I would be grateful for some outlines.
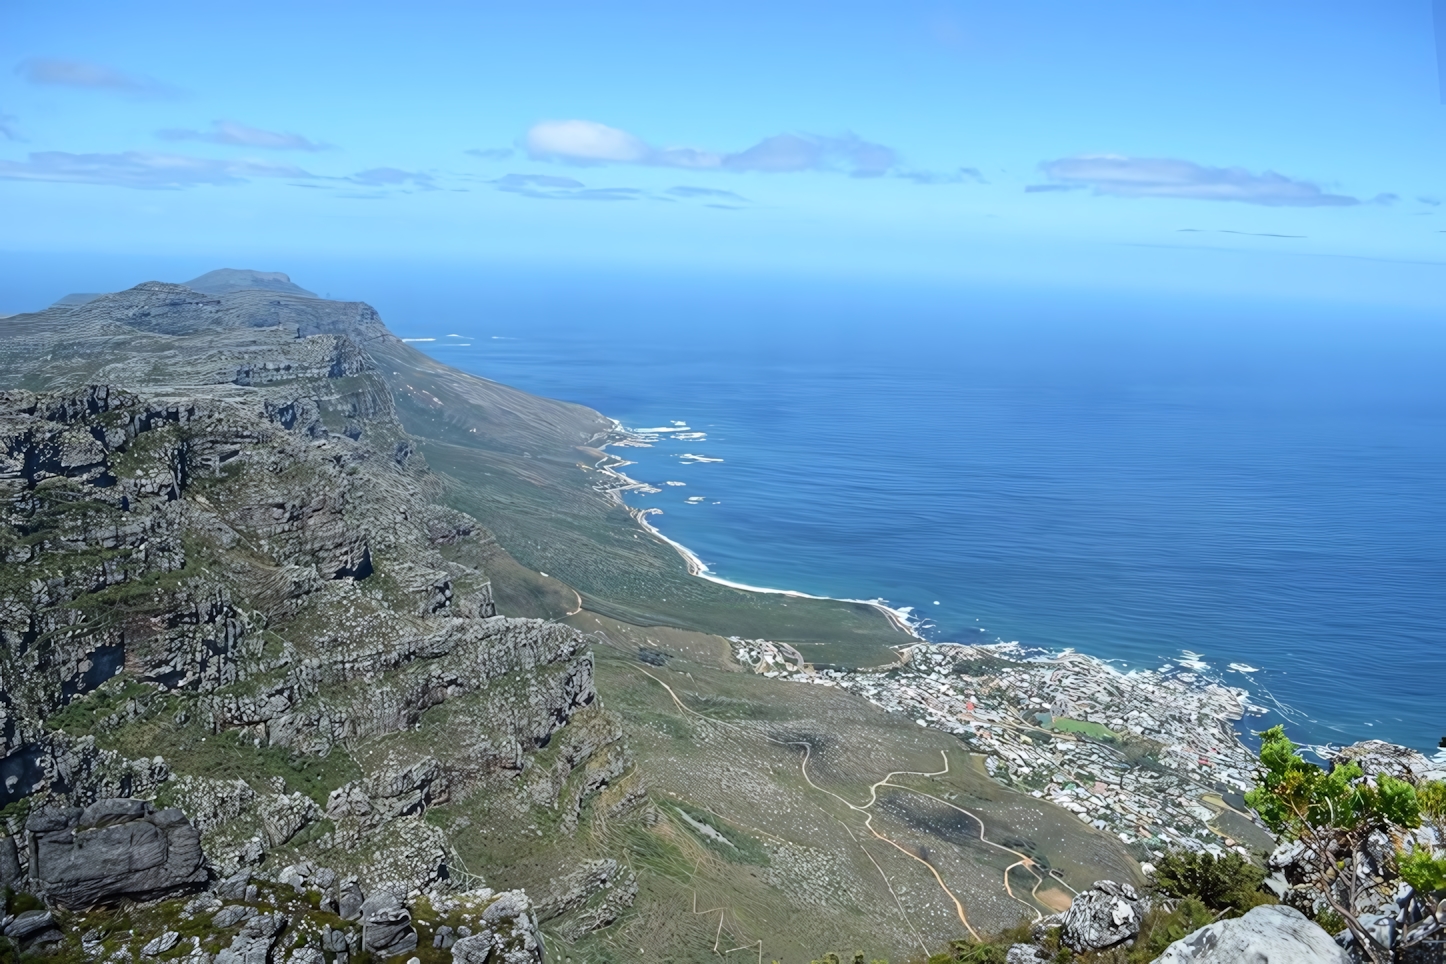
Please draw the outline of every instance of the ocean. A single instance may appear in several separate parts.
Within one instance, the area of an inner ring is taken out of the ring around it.
[[[464,312],[439,303],[383,316],[419,348],[462,369],[541,394],[582,402],[634,429],[655,429],[653,445],[614,450],[635,463],[623,470],[658,491],[629,494],[630,505],[662,510],[650,520],[728,581],[908,607],[924,636],[934,641],[1013,641],[1053,649],[1071,647],[1125,667],[1185,666],[1245,688],[1272,713],[1245,726],[1284,722],[1297,741],[1324,744],[1378,737],[1433,752],[1446,725],[1446,331],[1436,318],[1350,307],[1135,299],[1103,293],[971,290],[815,282],[732,285],[709,279],[594,278],[576,286],[496,279]]]

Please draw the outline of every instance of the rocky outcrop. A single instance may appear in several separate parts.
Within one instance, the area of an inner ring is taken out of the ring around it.
[[[588,639],[567,625],[498,616],[487,567],[504,551],[474,519],[441,502],[444,486],[402,426],[398,405],[444,403],[426,392],[393,395],[402,347],[367,305],[333,303],[291,290],[202,292],[150,282],[131,290],[7,321],[1,334],[0,421],[0,806],[23,801],[33,815],[23,841],[0,838],[0,873],[66,907],[155,897],[202,885],[209,870],[230,880],[187,914],[217,914],[222,929],[241,928],[216,964],[317,964],[364,952],[387,957],[415,945],[415,928],[386,918],[418,909],[380,904],[390,880],[401,894],[477,886],[430,808],[476,807],[477,794],[502,794],[501,814],[553,807],[564,838],[575,831],[588,802],[633,769],[619,728],[598,709]],[[595,414],[478,382],[489,410],[467,430],[507,425],[506,450],[532,460],[538,431],[565,457],[596,434]],[[637,887],[628,872],[609,862],[567,883],[553,911],[561,925],[589,930],[615,918]],[[518,893],[491,901],[492,922],[451,938],[493,962],[534,960],[541,950],[531,909]],[[354,937],[290,941],[300,904],[267,903],[267,887],[284,889],[356,923]],[[214,953],[167,942],[179,929],[139,935],[127,946],[131,959]],[[568,738],[569,723],[581,712],[589,724]]]
[[[1205,927],[1172,944],[1156,960],[1156,964],[1349,964],[1350,959],[1323,929],[1309,920],[1299,911],[1284,905],[1255,907],[1240,918],[1220,921]]]
[[[1097,951],[1114,946],[1137,936],[1148,903],[1131,885],[1098,880],[1091,888],[1076,895],[1069,909],[1062,917],[1062,942],[1077,952]]]
[[[215,964],[269,964],[272,960],[273,949],[277,946],[280,937],[288,922],[288,918],[283,913],[263,913],[249,917],[228,947],[224,948],[216,955]]]
[[[453,964],[540,964],[543,959],[543,945],[526,896],[520,891],[503,892],[483,913],[481,926],[472,934],[455,941],[451,948]]]
[[[1416,750],[1378,740],[1365,740],[1345,747],[1336,753],[1331,762],[1337,765],[1349,762],[1359,765],[1365,778],[1373,778],[1380,774],[1385,774],[1415,783],[1426,780],[1446,780],[1446,769],[1426,757]]]
[[[414,950],[417,946],[418,939],[411,915],[399,897],[389,891],[382,891],[363,902],[361,909],[363,950],[380,958],[394,957]]]
[[[203,885],[208,879],[199,833],[179,810],[158,810],[139,800],[112,799],[100,801],[82,810],[77,808],[44,810],[32,815],[25,824],[30,838],[30,881],[33,889],[58,905],[82,908],[116,901],[152,899]]]

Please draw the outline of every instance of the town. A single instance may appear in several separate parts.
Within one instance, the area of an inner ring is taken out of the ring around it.
[[[1254,755],[1240,740],[1232,724],[1253,711],[1246,690],[1222,686],[1181,665],[1125,673],[1097,659],[1074,652],[1046,654],[1010,642],[988,645],[918,644],[902,650],[900,662],[892,667],[854,672],[810,667],[793,647],[763,640],[733,640],[736,659],[763,675],[799,683],[847,689],[890,712],[911,715],[918,724],[957,734],[969,749],[984,756],[986,771],[998,782],[1069,809],[1091,826],[1117,835],[1144,863],[1174,847],[1220,854],[1229,849],[1250,856],[1250,837],[1259,845],[1264,833],[1246,812],[1241,794],[1253,785]]]

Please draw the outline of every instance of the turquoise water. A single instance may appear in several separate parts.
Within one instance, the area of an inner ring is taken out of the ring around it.
[[[1100,296],[794,285],[743,291],[703,280],[653,285],[610,279],[579,287],[496,286],[479,316],[392,325],[438,341],[414,343],[450,364],[539,393],[583,402],[635,428],[687,428],[648,447],[617,450],[637,463],[625,471],[661,491],[628,496],[632,505],[663,509],[652,521],[730,581],[909,606],[935,640],[1008,640],[1083,651],[1139,667],[1197,659],[1228,683],[1246,687],[1301,739],[1335,743],[1376,736],[1431,750],[1446,729],[1446,337],[1437,321],[1330,307],[1152,303]]]

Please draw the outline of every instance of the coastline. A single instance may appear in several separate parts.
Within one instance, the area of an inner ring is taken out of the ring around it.
[[[636,508],[623,501],[622,493],[632,490],[657,491],[652,485],[629,477],[621,468],[635,463],[605,449],[612,445],[649,445],[654,440],[608,416],[613,431],[599,437],[593,450],[603,456],[593,468],[611,480],[604,490],[624,508],[648,534],[671,547],[683,559],[690,575],[736,590],[812,600],[839,602],[868,606],[882,615],[911,641],[895,647],[902,655],[915,646],[1008,647],[1020,645],[998,637],[994,643],[930,640],[919,631],[924,622],[914,616],[914,607],[892,607],[885,600],[822,596],[801,591],[753,585],[724,578],[713,573],[694,550],[663,533],[648,517],[664,512],[657,508]],[[1246,711],[1232,720],[1236,741],[1248,751],[1257,732],[1245,721],[1269,715],[1292,730],[1301,726],[1301,711],[1282,703],[1256,676],[1258,668],[1241,663],[1229,663],[1229,672],[1240,674],[1249,684],[1249,690],[1238,686],[1221,669],[1206,662],[1201,654],[1185,650],[1175,657],[1162,656],[1155,664],[1136,664],[1125,670],[1111,664],[1118,661],[1076,651],[1072,646],[1059,649],[1027,647],[1033,657],[1051,660],[1084,659],[1122,677],[1139,672],[1162,677],[1197,676],[1203,684],[1223,687],[1239,693]],[[1297,738],[1303,749],[1327,763],[1349,740],[1319,742]],[[1446,769],[1446,747],[1436,747],[1436,760]],[[1415,749],[1430,756],[1431,750]]]
[[[639,436],[626,428],[618,420],[605,416],[614,425],[613,432],[594,448],[605,457],[593,466],[594,470],[616,482],[604,489],[629,513],[646,532],[675,550],[683,560],[690,575],[723,586],[742,591],[804,599],[845,603],[868,606],[880,613],[895,628],[917,643],[928,641],[918,632],[917,623],[912,619],[913,607],[891,607],[882,599],[871,600],[822,596],[795,590],[756,586],[725,579],[712,573],[707,565],[693,550],[664,534],[648,520],[648,516],[663,513],[660,508],[639,509],[629,505],[622,499],[622,493],[634,489],[652,488],[647,484],[634,479],[618,470],[634,463],[606,450],[611,444],[638,444]]]

